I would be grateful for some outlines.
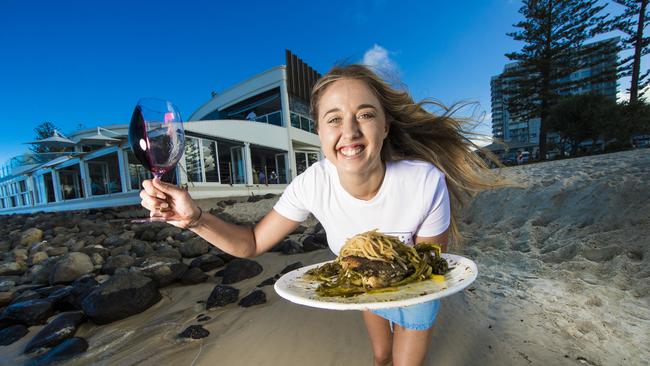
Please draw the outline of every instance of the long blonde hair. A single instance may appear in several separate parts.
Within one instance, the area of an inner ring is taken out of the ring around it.
[[[451,221],[449,230],[450,244],[459,243],[461,239],[456,214],[465,200],[480,191],[505,185],[505,180],[489,169],[487,163],[472,150],[480,148],[468,138],[475,134],[464,129],[469,120],[451,117],[459,109],[459,105],[449,108],[435,101],[426,100],[416,103],[408,93],[392,87],[369,68],[363,65],[353,64],[342,66],[335,66],[314,85],[311,95],[311,115],[318,124],[318,108],[320,99],[326,89],[335,82],[342,79],[354,79],[363,81],[378,98],[384,110],[389,128],[388,135],[384,141],[381,153],[382,161],[420,160],[432,163],[445,174],[447,186],[451,199]],[[423,108],[428,105],[435,106],[444,112],[440,115],[435,115]],[[480,152],[498,166],[498,159],[488,151]]]

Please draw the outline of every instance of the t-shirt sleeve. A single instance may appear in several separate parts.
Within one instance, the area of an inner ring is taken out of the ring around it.
[[[449,227],[451,217],[449,195],[446,184],[444,175],[435,169],[435,174],[428,174],[426,183],[427,189],[433,190],[433,195],[426,195],[432,198],[430,208],[416,235],[422,237],[432,237],[442,234]]]
[[[304,189],[304,180],[305,176],[298,176],[286,187],[282,195],[276,204],[274,205],[273,209],[281,215],[291,220],[298,222],[302,222],[306,220],[310,213],[305,201],[306,195],[302,192]]]

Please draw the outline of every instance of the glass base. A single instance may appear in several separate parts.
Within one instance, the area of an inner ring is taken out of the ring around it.
[[[154,216],[155,217],[143,218],[137,219],[133,219],[132,218],[131,223],[139,223],[137,224],[156,222],[164,222],[168,221],[166,219],[162,217],[158,217]]]

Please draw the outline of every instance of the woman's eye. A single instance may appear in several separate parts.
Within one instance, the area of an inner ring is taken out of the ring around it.
[[[370,119],[374,117],[374,114],[370,113],[363,113],[359,115],[359,118],[364,119]]]
[[[329,124],[337,123],[340,122],[341,118],[340,117],[336,117],[334,118],[333,118],[329,120],[328,121]]]

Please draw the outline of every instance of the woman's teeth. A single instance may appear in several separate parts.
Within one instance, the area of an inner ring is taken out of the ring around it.
[[[364,146],[355,146],[353,147],[345,147],[341,149],[340,148],[340,153],[345,156],[347,157],[351,157],[359,154],[364,150]]]

